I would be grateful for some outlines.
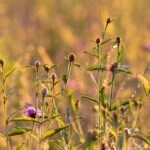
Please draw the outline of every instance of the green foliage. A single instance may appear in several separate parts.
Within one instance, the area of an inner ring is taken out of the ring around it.
[[[79,63],[74,54],[71,53],[66,59],[67,68],[64,74],[57,77],[54,72],[56,65],[42,64],[37,60],[33,65],[26,65],[23,67],[10,67],[14,69],[7,70],[3,59],[0,59],[0,75],[1,97],[3,108],[4,118],[3,120],[4,124],[2,133],[0,133],[0,137],[6,141],[7,149],[9,150],[12,145],[17,150],[24,148],[43,150],[46,149],[55,150],[72,150],[83,149],[87,150],[102,149],[112,149],[125,150],[133,144],[136,150],[138,142],[134,139],[139,139],[143,145],[149,147],[150,145],[150,140],[149,135],[145,135],[139,128],[138,119],[140,113],[141,107],[143,107],[144,98],[141,93],[138,95],[139,86],[132,89],[131,93],[134,93],[131,98],[127,97],[123,99],[117,96],[118,90],[123,95],[125,91],[124,87],[125,83],[119,88],[117,82],[118,78],[122,80],[120,73],[124,73],[131,78],[137,77],[144,89],[146,97],[150,92],[150,85],[148,79],[143,75],[136,75],[131,71],[123,67],[122,62],[125,50],[118,36],[113,44],[113,51],[111,48],[111,44],[112,40],[110,38],[105,39],[108,27],[108,26],[113,19],[108,18],[105,24],[104,30],[99,38],[96,39],[93,51],[85,51],[83,52],[92,58],[93,64],[87,64],[83,62]],[[29,68],[34,74],[35,80],[32,84],[31,89],[29,92],[35,101],[31,104],[27,104],[23,113],[23,109],[18,109],[14,112],[10,112],[8,105],[13,98],[11,98],[11,87],[9,82],[12,82],[13,73],[25,70],[26,75]],[[84,85],[84,89],[89,88],[87,93],[82,88],[82,74],[80,79],[80,74],[78,75],[79,79],[79,86],[73,78],[77,68],[85,73],[90,74],[94,82],[95,90],[91,84],[89,77]],[[84,105],[84,100],[88,101],[91,108],[95,107],[91,113],[89,106]],[[18,135],[26,138],[24,142],[20,142],[17,138]],[[88,118],[95,126],[91,126],[92,129],[88,129]],[[110,58],[112,50],[117,56]],[[85,110],[86,116],[85,118],[82,114]],[[113,62],[111,66],[109,63],[112,58]],[[105,47],[110,49],[110,51],[105,51]],[[12,142],[17,139],[18,144]],[[92,121],[89,119],[92,115]],[[130,139],[135,142],[129,142]],[[82,105],[80,108],[80,101]],[[119,90],[124,89],[124,91]]]

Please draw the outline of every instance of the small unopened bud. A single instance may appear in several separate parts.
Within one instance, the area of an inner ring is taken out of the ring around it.
[[[97,38],[96,40],[96,44],[99,44],[100,42],[100,38]]]
[[[109,18],[107,18],[107,26],[110,22],[111,24],[111,19]]]
[[[130,129],[126,128],[125,127],[124,131],[127,136],[130,136],[131,134],[131,133]]]
[[[44,64],[44,68],[47,73],[49,72],[49,67],[45,65]]]
[[[47,89],[45,88],[43,88],[42,91],[42,98],[44,98],[45,97],[47,93]]]
[[[106,147],[104,142],[102,142],[101,145],[101,150],[106,150]]]
[[[116,62],[110,66],[110,70],[113,74],[114,73],[116,72],[118,67],[118,63]]]
[[[0,64],[3,69],[4,63],[4,62],[1,58],[0,60]]]
[[[69,61],[72,62],[75,60],[75,55],[74,54],[70,54],[69,57]]]
[[[121,106],[120,108],[121,114],[122,112],[123,116],[126,110],[125,106]]]
[[[92,136],[92,140],[95,141],[99,140],[98,139],[98,135],[97,131],[93,131],[92,135],[90,136]]]
[[[77,110],[80,106],[80,104],[79,100],[76,100],[75,105],[75,106]]]
[[[39,60],[35,61],[35,65],[37,69],[41,66],[39,65],[41,65],[39,61],[37,61]]]
[[[116,112],[113,113],[113,118],[115,126],[116,128],[118,125],[118,117]]]
[[[51,75],[51,79],[53,80],[53,83],[56,78],[58,76],[54,73],[52,73]]]
[[[118,46],[120,45],[120,37],[117,37],[116,40],[117,47]]]

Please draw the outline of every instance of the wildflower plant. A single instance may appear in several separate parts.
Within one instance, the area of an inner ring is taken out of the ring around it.
[[[4,130],[0,132],[0,137],[5,139],[7,147],[3,148],[9,150],[13,148],[17,150],[26,149],[49,150],[79,150],[77,149],[93,150],[97,149],[102,150],[110,149],[111,150],[125,150],[129,148],[140,149],[150,149],[150,136],[143,133],[138,127],[138,117],[142,106],[143,108],[143,98],[149,95],[150,89],[149,81],[142,75],[137,75],[129,70],[123,68],[122,61],[124,53],[124,48],[120,37],[116,37],[115,40],[110,39],[106,39],[106,36],[109,25],[114,21],[109,18],[106,21],[104,30],[101,35],[94,41],[95,51],[91,53],[90,51],[85,51],[85,53],[94,58],[96,63],[88,66],[78,64],[76,61],[77,56],[73,53],[69,54],[66,60],[67,64],[66,72],[60,78],[55,71],[56,65],[49,66],[49,64],[43,64],[39,61],[35,61],[34,65],[17,68],[13,68],[11,71],[6,71],[4,62],[1,58],[0,62],[1,96],[3,100],[4,121]],[[7,105],[8,101],[7,84],[7,79],[12,76],[14,71],[20,71],[22,68],[27,70],[31,68],[35,74],[35,80],[33,83],[35,91],[32,96],[36,98],[35,99],[32,104],[26,105],[19,114],[13,113],[8,115]],[[145,92],[143,97],[134,95],[131,98],[121,99],[116,98],[115,91],[117,77],[123,73],[131,78],[136,78],[143,87]],[[81,88],[79,93],[79,97],[76,96],[69,83],[71,81],[72,71],[74,67],[85,71],[91,75],[88,80],[91,80],[96,88],[96,94],[90,95],[83,93]],[[96,108],[96,114],[95,127],[90,131],[86,131],[83,117],[80,105],[84,100],[88,100],[89,104],[93,103]],[[104,51],[104,45],[111,45],[110,49],[116,51],[116,56],[113,61],[113,63],[108,65],[108,53]],[[20,136],[26,137],[24,141],[18,139],[17,142],[13,142],[15,137]],[[43,79],[41,76],[41,71],[46,75]],[[110,80],[106,80],[108,75]]]

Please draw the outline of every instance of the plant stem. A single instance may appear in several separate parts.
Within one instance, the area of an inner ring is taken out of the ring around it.
[[[102,82],[102,80],[100,76],[100,70],[98,70],[98,105],[99,103],[98,108],[99,108],[98,111],[99,109],[98,114],[98,123],[99,137],[99,148],[101,144],[101,134],[100,136],[101,130],[101,108],[100,93],[100,89]],[[99,44],[97,44],[98,59],[98,63],[100,66],[101,67],[100,51],[100,49]]]
[[[36,87],[36,110],[38,110],[39,104],[39,98],[38,100],[39,94],[39,82],[38,84],[39,80],[39,71],[37,67],[36,70],[36,84],[37,82]]]
[[[65,87],[67,86],[68,81],[70,77],[72,65],[72,62],[69,61],[67,72],[67,79]]]
[[[109,98],[109,105],[108,106],[110,107],[108,107],[111,111],[112,103],[113,93],[115,81],[115,77],[116,73],[113,73],[112,75],[111,86]]]
[[[6,82],[4,74],[4,70],[2,70],[2,81],[3,89],[2,87],[3,98],[4,112],[4,122],[5,130],[6,140],[7,146],[7,150],[10,150],[10,146],[8,134],[7,131],[8,133],[7,129],[8,131],[8,127],[7,112],[7,101],[6,86]]]

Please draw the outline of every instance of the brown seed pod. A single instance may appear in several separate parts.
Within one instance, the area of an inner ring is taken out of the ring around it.
[[[75,55],[74,54],[70,54],[69,57],[69,61],[72,62],[75,60]]]

